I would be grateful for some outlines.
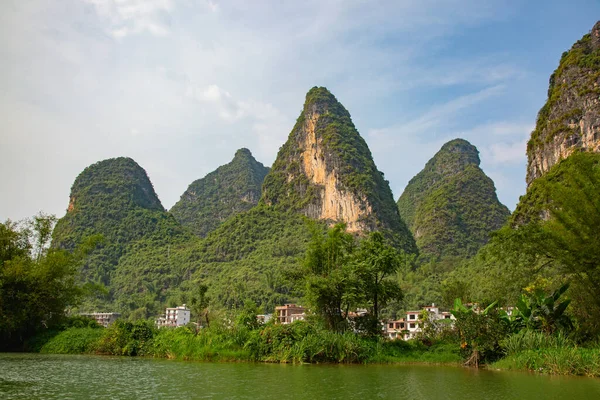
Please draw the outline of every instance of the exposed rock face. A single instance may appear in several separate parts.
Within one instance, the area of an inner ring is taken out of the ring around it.
[[[239,149],[231,162],[218,168],[201,179],[193,182],[170,211],[181,224],[188,227],[197,235],[202,237],[217,228],[220,224],[233,215],[246,211],[258,204],[261,194],[261,186],[269,169],[255,159],[247,148]]]
[[[548,172],[551,167],[574,152],[583,150],[600,152],[600,21],[595,24],[590,34],[586,34],[567,52],[563,53],[559,66],[551,76],[547,101],[538,114],[536,128],[532,133],[527,149],[528,161],[527,175],[526,179],[528,186],[536,179]]]
[[[276,160],[263,185],[262,202],[280,209],[294,210],[314,219],[324,220],[330,223],[345,221],[350,232],[367,232],[377,230],[389,230],[399,237],[400,245],[407,250],[414,251],[414,241],[398,214],[388,183],[377,169],[367,145],[357,131],[348,112],[327,89],[315,87],[308,92],[303,110],[286,143],[281,147]]]
[[[472,256],[488,241],[489,233],[500,228],[508,219],[510,211],[498,201],[493,181],[479,168],[480,161],[477,148],[463,139],[455,139],[445,144],[441,149],[409,183],[398,201],[398,207],[401,215],[413,233],[420,251],[423,255],[440,256]]]

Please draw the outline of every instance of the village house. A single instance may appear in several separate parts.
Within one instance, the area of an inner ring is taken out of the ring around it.
[[[295,321],[301,320],[305,320],[305,308],[299,305],[291,304],[287,304],[275,307],[275,314],[276,322],[283,324],[289,324]]]
[[[426,306],[419,311],[406,311],[406,317],[395,321],[388,321],[385,325],[385,334],[390,339],[398,339],[407,340],[415,338],[418,333],[422,332],[422,327],[421,314],[426,310],[429,321],[433,322],[443,320],[455,320],[455,317],[449,312],[441,312],[439,308],[434,303],[430,306]]]
[[[89,317],[95,320],[100,325],[106,328],[118,319],[121,315],[120,313],[108,312],[104,313],[100,312],[96,312],[92,313],[82,313],[79,315]]]
[[[189,323],[191,319],[191,313],[186,304],[182,304],[184,305],[172,308],[167,308],[164,317],[158,318],[155,322],[158,328],[167,327],[174,327],[183,326]]]
[[[257,320],[260,324],[265,324],[269,322],[272,318],[272,314],[258,314],[257,316],[256,314]]]
[[[386,335],[389,339],[393,340],[398,339],[404,339],[406,328],[406,322],[404,318],[398,320],[392,321],[388,321],[386,324]]]

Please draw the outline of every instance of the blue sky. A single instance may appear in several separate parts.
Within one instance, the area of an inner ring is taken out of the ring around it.
[[[248,147],[259,161],[270,166],[299,114],[307,91],[314,86],[327,86],[351,113],[356,126],[369,145],[378,168],[384,172],[397,199],[410,178],[417,174],[444,142],[460,136],[479,147],[483,170],[495,181],[500,200],[512,210],[525,189],[525,145],[547,93],[547,82],[561,55],[600,19],[600,1],[555,1],[504,0],[380,1],[102,0],[3,0],[0,4],[0,168],[3,189],[0,198],[0,220],[26,218],[41,210],[63,216],[67,207],[70,187],[78,173],[90,163],[112,157],[131,156],[147,171],[164,206],[170,209],[190,183],[229,161],[239,147]]]

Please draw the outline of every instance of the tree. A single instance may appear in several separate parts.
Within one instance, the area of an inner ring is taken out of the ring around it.
[[[58,325],[65,316],[65,310],[77,304],[81,294],[75,279],[78,266],[83,253],[80,249],[74,252],[48,248],[49,235],[46,229],[53,224],[54,217],[40,214],[27,225],[34,228],[32,230],[8,221],[0,226],[0,345],[6,348],[20,347],[23,341],[40,330]]]
[[[324,319],[329,329],[336,331],[343,331],[346,327],[344,318],[341,311],[346,309],[346,315],[351,306],[355,304],[356,298],[356,292],[355,275],[352,270],[351,257],[354,247],[354,238],[349,234],[345,232],[346,224],[338,224],[328,230],[325,236],[317,228],[313,228],[313,234],[306,253],[303,268],[306,294],[305,295],[313,311]]]
[[[208,305],[209,306],[210,299],[207,295],[208,287],[207,285],[200,282],[197,282],[194,286],[192,295],[191,300],[191,309],[192,313],[196,316],[196,321],[197,331],[202,325],[203,316],[208,328],[210,326]]]
[[[539,288],[527,295],[523,295],[516,305],[516,309],[512,317],[516,325],[536,330],[540,330],[546,333],[551,334],[560,329],[564,330],[568,330],[572,328],[572,324],[571,319],[564,313],[571,301],[570,298],[559,302],[559,300],[569,287],[568,282],[549,295]]]
[[[509,327],[502,313],[500,313],[496,302],[491,304],[483,310],[463,305],[461,299],[456,299],[454,309],[451,311],[456,319],[455,325],[461,340],[461,350],[466,359],[465,365],[479,366],[480,360],[493,361],[502,354],[500,343],[509,333]]]
[[[374,232],[361,242],[359,247],[353,256],[353,261],[355,268],[354,272],[357,278],[358,288],[357,293],[360,293],[369,310],[373,322],[370,331],[373,334],[378,334],[382,331],[379,327],[379,320],[380,310],[386,306],[390,300],[395,300],[400,301],[403,297],[402,290],[396,281],[388,278],[395,274],[402,262],[402,254],[397,250],[385,242],[383,235],[378,232]]]
[[[534,290],[559,286],[570,281],[575,305],[570,309],[577,317],[580,328],[584,326],[589,338],[597,336],[600,326],[596,321],[600,320],[600,221],[600,154],[583,152],[573,154],[553,167],[545,176],[534,181],[515,213],[512,226],[507,226],[495,234],[489,245],[482,249],[486,261],[479,271],[479,276],[485,276],[482,287],[488,287],[489,298],[501,298],[499,291],[510,287],[509,303],[515,304],[519,300],[522,288],[530,287]]]

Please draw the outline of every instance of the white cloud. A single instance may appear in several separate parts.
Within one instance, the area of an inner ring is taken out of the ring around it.
[[[214,84],[209,85],[204,88],[199,88],[197,85],[189,84],[186,89],[185,95],[189,98],[213,106],[218,116],[225,121],[232,123],[241,118],[244,117],[244,111],[241,106],[241,103],[232,98],[231,94],[227,91]]]
[[[447,126],[449,121],[461,111],[470,107],[474,106],[502,93],[504,85],[496,85],[471,93],[457,97],[444,103],[434,105],[417,117],[387,128],[370,130],[369,135],[379,136],[383,135],[406,136],[411,136],[423,134],[427,134],[435,136],[439,135],[439,128]],[[444,129],[443,132],[448,132],[448,129]]]
[[[480,148],[483,163],[492,165],[505,164],[522,164],[526,158],[526,147],[529,136],[534,127],[533,123],[525,122],[496,121],[479,125],[467,130],[457,132],[456,136],[484,144]]]
[[[106,20],[107,26],[107,30],[114,38],[122,38],[129,35],[142,33],[146,32],[158,36],[163,36],[169,33],[168,19],[166,17],[173,8],[175,0],[83,0],[86,2],[93,5],[100,17]]]
[[[522,141],[507,143],[493,143],[488,147],[486,152],[489,154],[490,163],[500,164],[509,163],[521,163],[526,157],[525,155],[526,151],[527,139]]]
[[[472,39],[462,35],[470,29],[501,18],[513,9],[478,0],[404,1],[318,0],[276,2],[263,0],[59,0],[0,1],[0,126],[3,147],[14,149],[17,156],[0,161],[0,171],[23,170],[32,176],[28,182],[5,175],[6,193],[18,193],[29,202],[0,199],[3,215],[30,215],[41,209],[60,214],[66,208],[68,189],[83,166],[104,158],[128,155],[146,168],[166,208],[172,206],[189,183],[230,160],[237,148],[248,146],[259,160],[268,165],[287,137],[301,109],[306,91],[314,85],[327,86],[348,108],[372,150],[378,166],[398,190],[453,135],[476,124],[471,114],[482,115],[484,119],[497,118],[497,110],[482,110],[482,105],[507,95],[504,89],[520,79],[523,63],[501,52],[453,53],[454,47]],[[55,195],[39,197],[37,175],[55,183]],[[524,139],[485,132],[487,142],[514,143]],[[507,157],[508,149],[498,147],[496,158]]]

